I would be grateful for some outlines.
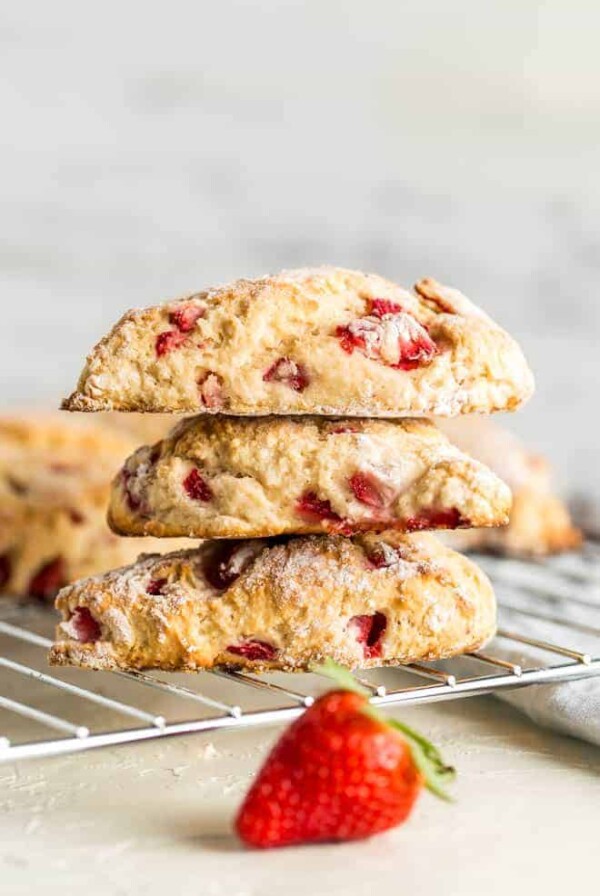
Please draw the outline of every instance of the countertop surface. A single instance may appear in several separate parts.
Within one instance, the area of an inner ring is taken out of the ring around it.
[[[231,834],[231,817],[276,732],[274,728],[177,739],[109,749],[55,759],[0,766],[2,810],[0,822],[1,878],[6,896],[84,892],[106,896],[173,893],[179,896],[268,896],[278,893],[294,896],[360,896],[373,893],[461,894],[558,893],[597,876],[597,836],[600,799],[599,754],[596,748],[536,728],[511,709],[489,696],[406,710],[402,716],[435,739],[459,771],[454,805],[444,804],[425,793],[407,824],[385,835],[359,843],[256,852],[244,850]]]

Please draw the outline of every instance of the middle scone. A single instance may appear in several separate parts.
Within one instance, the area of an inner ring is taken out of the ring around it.
[[[421,530],[506,525],[512,500],[508,486],[481,463],[460,451],[429,421],[413,419],[391,420],[269,417],[249,418],[200,416],[183,420],[157,445],[141,447],[127,461],[113,483],[109,512],[109,524],[117,534],[213,538],[267,537],[288,534],[353,533],[390,530],[409,532]]]

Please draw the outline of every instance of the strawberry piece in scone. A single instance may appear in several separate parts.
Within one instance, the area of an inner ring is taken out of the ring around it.
[[[403,310],[401,306],[386,300],[375,299],[371,301],[367,315],[337,328],[336,333],[344,350],[351,355],[356,348],[369,358],[376,359],[393,368],[403,370],[413,370],[430,362],[439,353],[439,348],[430,336],[427,330],[415,317]]]

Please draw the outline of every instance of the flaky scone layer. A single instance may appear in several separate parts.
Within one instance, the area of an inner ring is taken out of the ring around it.
[[[185,545],[182,541],[165,542],[118,538],[107,526],[105,517],[111,480],[123,459],[134,448],[136,437],[122,434],[99,418],[81,420],[71,415],[30,411],[0,418],[0,594],[50,599],[62,586],[79,578],[133,562],[143,550],[170,550]]]
[[[158,306],[128,312],[90,353],[75,392],[63,403],[67,409],[89,411],[110,410],[197,413],[225,413],[234,415],[309,414],[381,417],[437,415],[441,416],[514,409],[531,396],[534,381],[523,355],[513,339],[459,292],[425,278],[410,292],[379,276],[335,268],[285,272],[255,280],[242,280]]]
[[[568,508],[555,491],[551,467],[545,458],[532,452],[512,433],[499,426],[495,421],[479,417],[438,421],[452,442],[487,465],[506,481],[513,493],[513,502],[508,525],[495,530],[477,529],[449,534],[446,539],[451,546],[461,550],[485,550],[516,557],[539,557],[580,547],[583,536],[572,520]]]
[[[478,648],[495,633],[495,603],[492,588],[484,574],[470,561],[440,544],[433,536],[389,533],[346,538],[339,536],[304,536],[276,541],[206,542],[195,550],[144,558],[134,565],[63,588],[55,603],[62,616],[50,656],[52,664],[69,664],[101,669],[152,669],[192,671],[224,664],[259,669],[301,670],[327,657],[352,667],[368,667],[448,657]]]
[[[506,524],[511,501],[509,488],[481,464],[456,449],[440,431],[428,421],[412,419],[387,421],[358,418],[345,419],[272,417],[252,419],[199,416],[179,424],[166,439],[153,446],[141,447],[125,464],[113,485],[108,522],[116,532],[129,535],[213,537],[260,537],[284,534],[397,530],[406,531]]]

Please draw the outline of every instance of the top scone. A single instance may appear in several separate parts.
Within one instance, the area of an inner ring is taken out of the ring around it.
[[[284,272],[255,280],[242,280],[165,304],[127,313],[90,353],[76,390],[64,403],[65,409],[87,411],[109,410],[177,413],[223,413],[232,415],[305,414],[378,417],[432,415],[443,416],[513,410],[531,396],[534,379],[516,341],[460,293],[427,278],[416,284],[414,294],[376,275],[334,268]]]

